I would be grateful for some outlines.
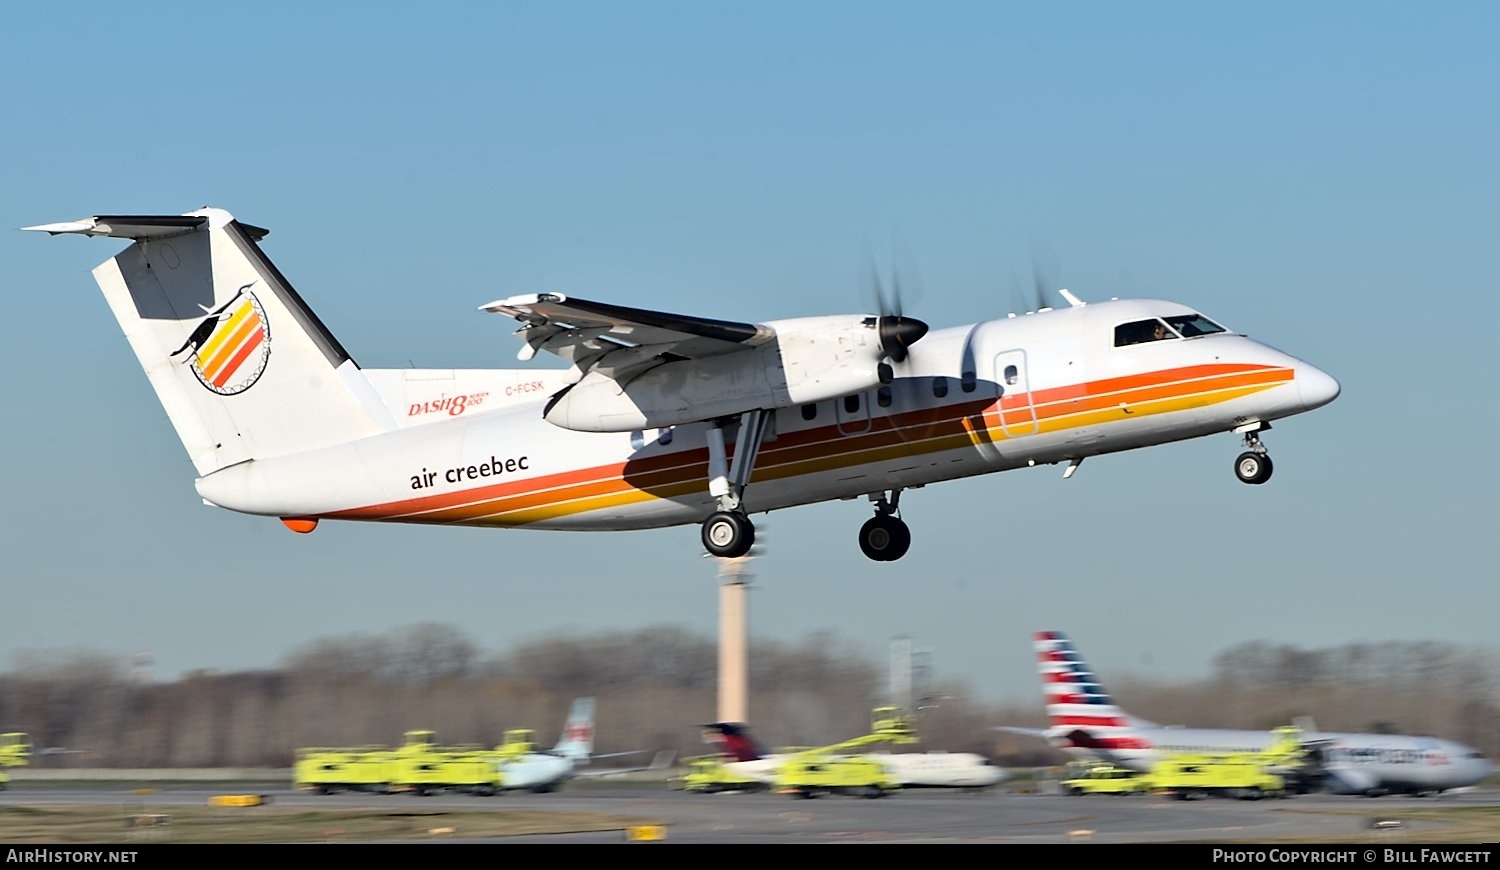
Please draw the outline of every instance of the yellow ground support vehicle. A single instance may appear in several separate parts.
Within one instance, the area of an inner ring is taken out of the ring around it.
[[[537,750],[537,745],[535,741],[535,730],[527,728],[507,729],[504,734],[503,742],[494,748],[494,754],[503,759],[515,758]]]
[[[1142,794],[1154,791],[1155,785],[1150,775],[1108,764],[1086,764],[1082,765],[1070,765],[1066,777],[1059,783],[1066,794],[1075,795],[1098,794]]]
[[[27,733],[23,732],[0,733],[0,768],[26,766],[33,749],[32,744]]]
[[[377,747],[367,747],[362,749],[307,748],[297,750],[293,768],[295,789],[325,794],[347,791],[386,793],[391,791],[394,780],[394,754],[388,749]]]
[[[790,793],[802,799],[831,794],[878,798],[900,790],[900,781],[880,762],[864,756],[835,756],[814,755],[793,758],[780,765],[773,786],[779,792]]]
[[[710,792],[779,790],[805,797],[827,794],[867,794],[872,797],[900,790],[900,783],[878,761],[862,756],[842,755],[845,750],[874,743],[918,743],[911,721],[898,707],[876,707],[873,713],[871,733],[835,744],[819,747],[783,747],[774,754],[782,759],[771,775],[748,776],[728,765],[735,760],[731,755],[723,754],[686,759],[687,771],[672,784],[687,791]]]
[[[680,790],[705,793],[732,792],[756,792],[770,790],[770,784],[754,778],[736,775],[725,768],[726,755],[707,755],[684,759],[685,772],[669,781],[670,786]]]
[[[901,790],[901,783],[883,764],[866,756],[842,754],[847,750],[875,743],[909,744],[918,742],[911,720],[899,708],[887,706],[874,708],[870,733],[828,746],[809,749],[790,754],[777,770],[773,785],[776,790],[803,798],[810,798],[826,794],[852,795],[874,798]]]
[[[1285,796],[1287,790],[1285,780],[1280,776],[1267,771],[1268,761],[1263,753],[1227,753],[1223,754],[1183,754],[1171,756],[1153,766],[1149,776],[1155,789],[1169,792],[1178,799],[1188,799],[1209,795],[1254,799]]]
[[[438,752],[422,755],[403,755],[395,758],[392,790],[413,793],[420,796],[442,791],[459,791],[482,795],[492,795],[500,791],[501,779],[498,757],[489,752],[464,752],[448,753]]]
[[[0,791],[5,788],[10,778],[5,768],[27,766],[33,748],[27,732],[8,732],[0,734]]]
[[[1211,795],[1252,799],[1284,796],[1288,790],[1286,780],[1272,769],[1282,769],[1288,760],[1282,752],[1274,751],[1266,753],[1187,753],[1171,755],[1154,764],[1147,773],[1100,762],[1076,762],[1068,765],[1066,777],[1061,783],[1064,792],[1073,795],[1166,793],[1182,800]]]
[[[499,784],[498,764],[505,753],[520,753],[529,743],[507,743],[491,751],[475,745],[439,746],[431,730],[407,731],[401,747],[307,748],[297,750],[294,762],[294,788],[324,794],[348,791],[383,793],[410,792],[423,795],[442,790],[461,790],[493,795]],[[524,729],[506,733],[508,738]]]

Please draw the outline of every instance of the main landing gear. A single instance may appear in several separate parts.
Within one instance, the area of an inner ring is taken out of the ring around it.
[[[738,558],[749,554],[755,539],[755,527],[744,511],[742,500],[770,419],[768,411],[752,410],[740,415],[732,466],[726,456],[724,429],[732,420],[714,420],[707,432],[709,491],[717,507],[702,523],[701,538],[705,550],[711,555],[723,558]],[[894,561],[903,557],[910,547],[911,535],[908,526],[898,515],[899,498],[902,490],[898,488],[890,491],[870,494],[869,498],[875,507],[875,515],[863,524],[858,535],[859,547],[873,561]]]
[[[1242,483],[1258,485],[1270,479],[1273,469],[1273,465],[1266,448],[1260,441],[1259,432],[1270,429],[1270,423],[1260,422],[1236,431],[1243,431],[1246,450],[1235,459],[1235,474]]]
[[[769,420],[769,412],[757,409],[743,413],[740,417],[732,468],[727,463],[723,428],[726,420],[715,420],[706,433],[709,456],[709,493],[715,498],[717,510],[703,521],[701,533],[702,544],[711,555],[726,558],[738,558],[748,554],[754,542],[755,528],[743,509],[742,499]]]
[[[905,555],[911,543],[911,535],[907,524],[897,516],[901,489],[894,489],[888,501],[884,493],[872,494],[868,497],[875,505],[876,514],[861,527],[858,538],[860,548],[867,557],[875,561],[895,561]]]

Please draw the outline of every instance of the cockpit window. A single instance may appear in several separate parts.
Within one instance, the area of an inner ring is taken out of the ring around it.
[[[1201,315],[1195,314],[1172,316],[1165,318],[1168,324],[1184,337],[1189,338],[1214,333],[1226,332],[1225,328]]]
[[[1170,329],[1162,320],[1153,318],[1145,320],[1135,321],[1119,325],[1115,329],[1115,346],[1121,346],[1145,343],[1162,340],[1180,338],[1178,334]]]

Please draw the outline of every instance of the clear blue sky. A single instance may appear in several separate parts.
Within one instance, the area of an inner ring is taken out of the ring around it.
[[[551,289],[622,304],[742,321],[869,309],[859,270],[867,249],[886,264],[898,236],[922,280],[906,309],[939,327],[1024,308],[1036,250],[1051,280],[1087,300],[1138,294],[1173,298],[1334,373],[1343,397],[1268,434],[1277,478],[1260,488],[1234,480],[1235,435],[1092,459],[1068,482],[1051,466],[909,491],[901,504],[916,541],[904,561],[870,563],[854,544],[865,502],[831,503],[757,517],[768,552],[753,565],[752,635],[791,641],[830,628],[884,662],[891,636],[909,633],[942,677],[967,681],[977,701],[1039,703],[1028,636],[1040,628],[1068,630],[1104,676],[1197,677],[1220,650],[1249,639],[1319,648],[1353,641],[1428,640],[1494,645],[1500,597],[1493,554],[1497,477],[1485,441],[1500,430],[1492,365],[1500,202],[1500,5],[1406,3],[297,3],[13,5],[0,36],[6,115],[0,130],[0,255],[6,308],[0,354],[7,376],[0,665],[21,649],[153,650],[161,678],[189,669],[265,667],[305,640],[439,621],[457,625],[488,651],[558,631],[630,630],[666,622],[714,634],[717,585],[694,528],[595,534],[325,523],[313,536],[201,505],[192,468],[88,271],[123,243],[17,232],[17,227],[105,213],[178,213],[211,204],[272,232],[262,246],[364,367],[516,367],[513,322],[475,309],[498,296]]]

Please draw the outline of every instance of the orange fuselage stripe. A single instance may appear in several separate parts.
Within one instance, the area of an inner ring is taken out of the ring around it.
[[[789,432],[762,446],[751,482],[764,482],[905,457],[916,457],[1008,439],[1019,435],[1051,432],[1212,405],[1251,394],[1292,380],[1291,369],[1217,364],[1135,375],[1005,396],[857,421],[868,428],[848,435],[835,426]],[[329,517],[345,519],[401,519],[412,522],[518,525],[610,507],[706,492],[707,448],[701,448],[442,494],[427,495],[333,513]]]

